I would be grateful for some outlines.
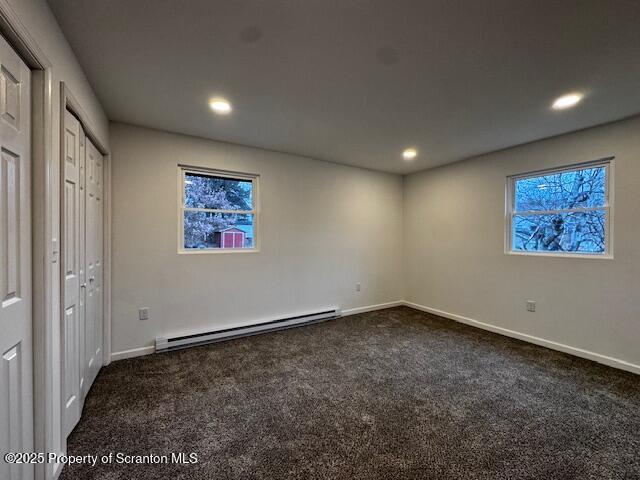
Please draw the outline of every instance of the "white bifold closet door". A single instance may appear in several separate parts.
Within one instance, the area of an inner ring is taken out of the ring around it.
[[[62,231],[64,278],[64,308],[62,325],[64,436],[68,435],[79,420],[84,399],[102,365],[102,274],[103,192],[102,183],[103,157],[85,134],[79,121],[71,112],[65,111],[63,223]]]
[[[0,36],[0,480],[24,480],[33,478],[33,465],[4,462],[4,455],[10,452],[29,452],[33,450],[32,354],[31,237],[31,181],[30,177],[31,155],[30,146],[31,106],[30,71],[6,41]]]
[[[86,146],[85,163],[86,167],[85,224],[85,241],[84,245],[85,257],[86,287],[85,316],[85,362],[84,367],[87,380],[85,393],[95,379],[102,364],[103,326],[103,186],[103,157],[91,141],[87,139]]]
[[[62,360],[62,392],[64,424],[63,431],[66,438],[80,418],[80,335],[81,285],[84,276],[82,271],[80,249],[81,223],[80,191],[81,173],[81,156],[80,143],[81,129],[78,121],[70,112],[65,112],[63,169],[64,179],[62,195],[62,217],[61,240],[63,246],[61,253],[63,276],[63,310],[61,318]]]

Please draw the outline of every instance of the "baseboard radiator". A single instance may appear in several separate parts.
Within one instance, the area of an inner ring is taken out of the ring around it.
[[[155,341],[155,352],[164,352],[181,349],[253,335],[296,327],[312,324],[334,319],[341,317],[341,313],[340,309],[330,309],[321,311],[309,313],[295,316],[277,319],[255,324],[180,336],[168,337],[157,337]]]

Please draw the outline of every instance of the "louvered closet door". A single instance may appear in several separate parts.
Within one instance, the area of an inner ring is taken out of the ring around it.
[[[102,325],[103,301],[103,244],[102,240],[103,230],[103,157],[88,138],[86,144],[86,273],[87,279],[86,296],[85,347],[87,379],[87,389],[91,386],[102,364],[102,346],[103,342]]]
[[[30,144],[30,71],[4,39],[0,36],[0,478],[4,480],[33,479],[33,465],[8,464],[4,460],[5,453],[33,451],[32,355],[31,238],[30,174],[31,159]]]
[[[81,256],[81,199],[80,195],[81,185],[81,153],[80,146],[81,128],[77,119],[68,110],[65,114],[64,137],[64,153],[63,157],[62,218],[61,238],[62,242],[63,296],[63,310],[61,318],[62,358],[63,377],[62,381],[64,424],[64,435],[68,435],[79,420],[81,408],[80,369],[81,365],[80,352],[81,305],[82,301],[80,292],[83,279]]]

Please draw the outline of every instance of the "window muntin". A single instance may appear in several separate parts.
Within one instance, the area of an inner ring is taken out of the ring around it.
[[[255,250],[257,245],[256,233],[257,221],[256,196],[257,176],[214,171],[205,171],[182,168],[180,172],[180,221],[181,225],[179,250],[184,252],[205,251],[240,251]]]
[[[516,176],[508,178],[509,199],[508,206],[508,250],[512,253],[532,253],[603,256],[610,255],[610,196],[611,164],[610,160],[594,163]]]

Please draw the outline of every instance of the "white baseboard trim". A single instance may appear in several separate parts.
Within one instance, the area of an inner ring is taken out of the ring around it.
[[[586,350],[526,334],[493,325],[466,317],[407,301],[402,302],[405,306],[436,315],[485,330],[521,340],[590,360],[609,366],[634,373],[640,374],[640,365],[633,364],[625,361]]]
[[[379,304],[360,307],[344,310],[341,312],[343,316],[347,316],[379,310],[405,305],[405,300],[396,301]]]
[[[569,354],[633,373],[640,374],[640,366],[629,362],[575,347],[548,340],[490,324],[452,313],[403,300],[343,310],[342,317],[400,306],[405,306],[436,315],[485,330]],[[152,345],[111,353],[111,361],[114,361],[146,355],[154,353],[155,349]]]
[[[122,351],[116,352],[112,352],[111,357],[111,361],[115,361],[130,358],[146,355],[154,353],[156,347],[152,346],[148,346],[146,347],[141,347]]]
[[[155,346],[147,346],[145,347],[140,347],[112,353],[110,357],[111,361],[115,361],[130,358],[151,354],[155,352]],[[398,301],[391,302],[343,310],[341,313],[342,316],[348,316],[366,312],[390,308],[405,305],[403,299]],[[251,326],[249,324],[242,326]]]

